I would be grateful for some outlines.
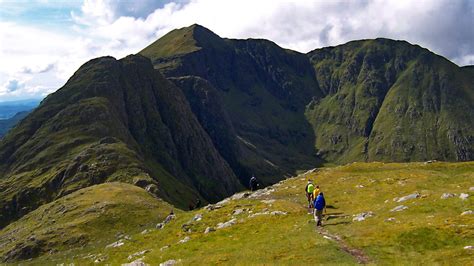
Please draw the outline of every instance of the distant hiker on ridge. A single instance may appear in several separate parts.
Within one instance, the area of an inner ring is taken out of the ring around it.
[[[313,206],[314,197],[313,196],[314,188],[314,184],[313,186],[312,180],[308,179],[308,182],[305,188],[305,191],[308,202],[308,212],[311,213],[311,209]]]
[[[251,191],[255,191],[259,185],[258,181],[255,176],[252,176],[251,180],[250,178],[249,186],[251,190]]]
[[[326,207],[326,204],[324,196],[322,192],[319,192],[319,194],[315,200],[314,203],[314,217],[317,224],[317,226],[322,226],[322,219],[323,211]]]

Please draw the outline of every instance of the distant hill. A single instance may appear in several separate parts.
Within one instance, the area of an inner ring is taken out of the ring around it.
[[[8,101],[0,102],[0,120],[8,119],[13,117],[14,116],[18,113],[25,111],[29,111],[33,109],[39,105],[40,101],[41,100],[33,99],[27,99],[29,100]]]
[[[16,114],[12,117],[8,119],[6,119],[0,120],[0,139],[13,127],[21,120],[27,116],[30,112],[31,111],[23,111]]]

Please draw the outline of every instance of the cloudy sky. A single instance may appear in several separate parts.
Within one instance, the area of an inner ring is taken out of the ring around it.
[[[179,1],[157,0],[123,0],[119,1],[99,0],[72,1],[46,0],[29,1],[15,0],[0,0],[0,101],[34,98],[41,98],[61,87],[81,64],[95,57],[109,55],[119,58],[137,52],[172,29],[198,23],[212,30],[222,37],[239,38],[264,38],[272,40],[281,46],[303,52],[325,46],[341,44],[351,40],[381,37],[406,40],[412,43],[418,44],[446,57],[461,66],[474,64],[474,0],[416,0],[410,1],[364,0],[360,1],[338,0],[295,0],[291,1],[277,0],[185,0]]]

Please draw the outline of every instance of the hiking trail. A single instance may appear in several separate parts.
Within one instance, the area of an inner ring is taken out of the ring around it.
[[[344,241],[340,236],[333,234],[329,233],[328,231],[321,227],[317,227],[316,229],[318,233],[328,240],[336,241],[341,249],[355,258],[359,264],[368,264],[370,261],[369,257],[360,249],[354,248],[355,247],[351,247],[346,243]]]

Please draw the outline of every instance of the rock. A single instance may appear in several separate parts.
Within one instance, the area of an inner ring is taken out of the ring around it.
[[[368,211],[370,212],[365,212],[354,215],[353,221],[363,221],[367,218],[372,217],[374,215],[372,211]]]
[[[256,213],[249,215],[249,218],[252,218],[258,216],[264,215],[268,215],[271,214],[267,211],[263,212]]]
[[[461,193],[459,197],[460,199],[465,200],[469,197],[469,194],[465,193]]]
[[[261,202],[267,204],[271,204],[275,202],[275,200],[273,199],[269,199],[271,200],[261,200]]]
[[[384,221],[387,222],[391,222],[395,221],[395,218],[393,217],[389,217],[391,218],[388,218]]]
[[[455,194],[451,193],[443,193],[441,197],[439,198],[443,199],[447,199],[450,198],[455,197]]]
[[[362,185],[357,185],[354,187],[359,188],[364,188],[364,186]]]
[[[162,229],[164,227],[164,223],[159,223],[156,225],[156,229]]]
[[[173,260],[169,260],[159,264],[159,266],[169,266],[176,265],[179,261],[178,259],[178,261],[171,259]]]
[[[222,208],[222,206],[220,205],[214,204],[210,204],[205,207],[203,208],[205,209],[209,211],[210,211]]]
[[[142,231],[141,234],[147,234],[152,230],[148,229],[146,229]]]
[[[470,187],[469,190],[470,191],[474,191],[474,187]]]
[[[145,189],[148,192],[154,195],[158,195],[159,191],[158,186],[154,184],[150,184],[146,186]]]
[[[232,214],[233,215],[238,215],[243,213],[245,211],[241,209],[237,209],[233,211]]]
[[[397,212],[402,211],[406,209],[408,209],[408,207],[403,205],[400,205],[390,210],[390,212]]]
[[[220,223],[217,225],[217,229],[221,229],[229,227],[235,224],[236,224],[237,220],[235,218],[233,219],[232,219],[224,223]]]
[[[287,215],[287,213],[282,211],[273,211],[269,214],[274,215]]]
[[[179,243],[185,243],[189,241],[190,239],[189,235],[188,237],[187,235],[186,237],[178,242]]]
[[[157,224],[156,227],[157,229],[161,229],[164,228],[165,225],[171,222],[171,220],[175,219],[176,217],[172,211],[165,219],[163,222]]]
[[[232,196],[231,199],[234,200],[238,200],[240,199],[249,197],[252,194],[249,192],[240,192],[242,193],[238,193]]]
[[[261,189],[254,192],[248,197],[251,198],[260,198],[264,196],[268,196],[276,190],[272,189],[274,188],[268,187],[267,188]]]
[[[122,238],[121,240],[119,240],[106,246],[106,248],[114,248],[119,247],[125,244],[124,243],[123,239]]]
[[[105,137],[99,140],[99,144],[111,144],[119,142],[118,139],[117,139],[113,137]]]
[[[216,231],[215,229],[211,227],[207,227],[204,232],[204,234],[208,234],[208,233]]]
[[[192,221],[201,221],[202,219],[202,214],[197,214],[193,217]]]
[[[120,266],[144,266],[149,265],[145,263],[142,261],[142,257],[141,259],[138,259],[132,262],[123,264]]]
[[[473,250],[474,248],[474,246],[465,246],[464,249],[469,250]]]
[[[406,196],[400,197],[397,201],[397,202],[401,202],[412,199],[419,198],[421,195],[417,192],[414,193]]]
[[[137,252],[132,254],[128,256],[128,260],[131,260],[135,258],[136,257],[142,256],[147,253],[151,251],[149,250],[142,250],[144,251]]]
[[[161,246],[160,251],[163,251],[169,248],[171,246],[167,245],[162,247]]]
[[[461,216],[467,215],[471,215],[474,214],[474,211],[470,210],[466,211],[465,211],[461,213]]]
[[[173,214],[175,213],[172,213],[168,215],[163,222],[165,224],[170,223],[168,222],[172,222],[170,221],[174,219],[177,217]]]

